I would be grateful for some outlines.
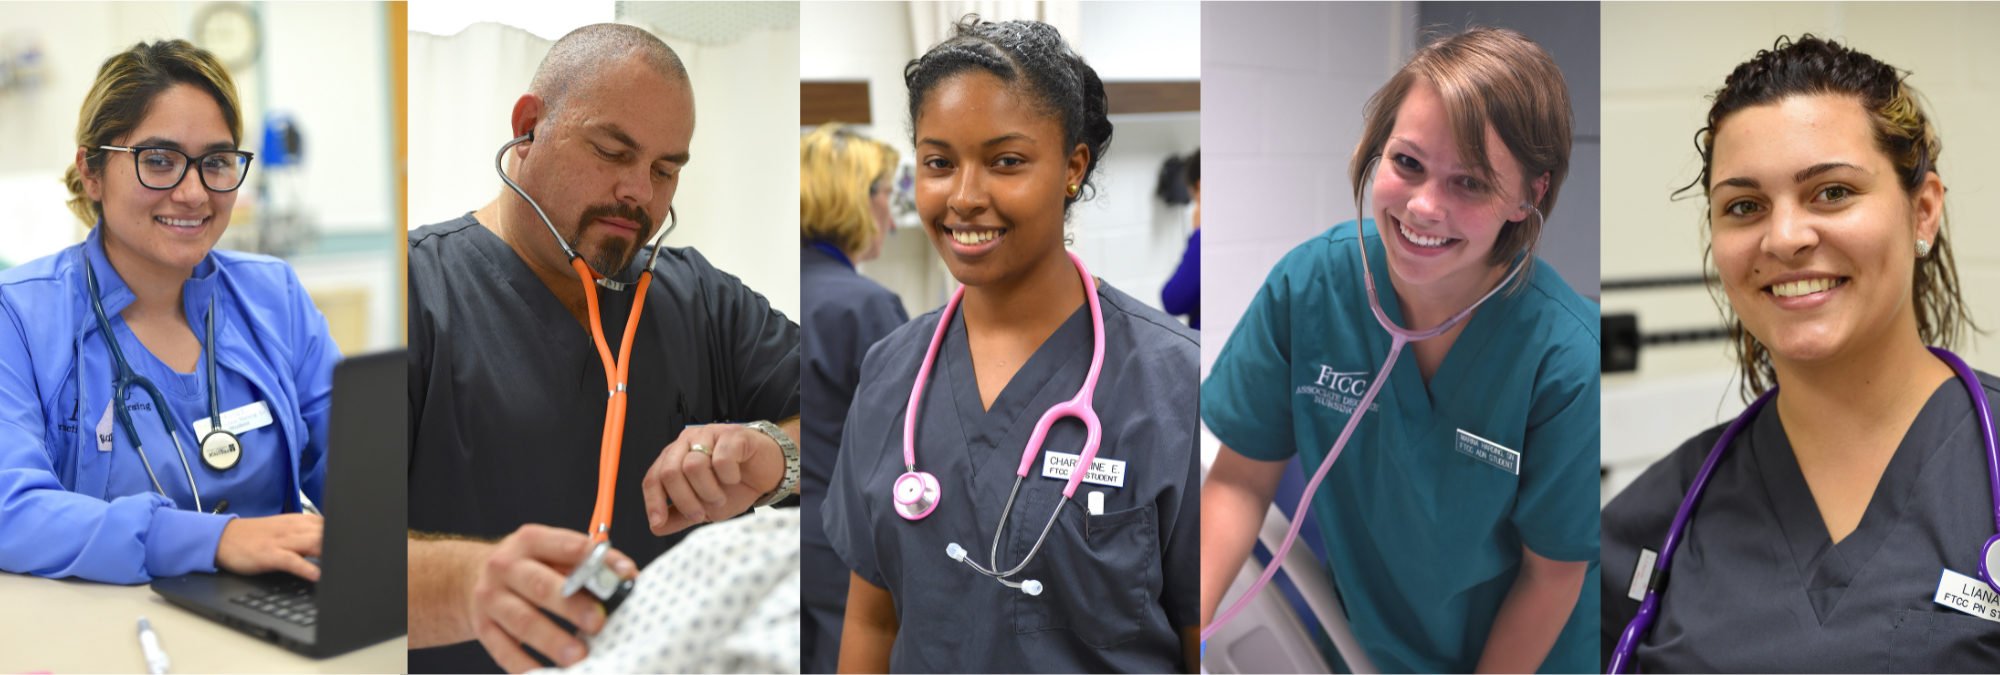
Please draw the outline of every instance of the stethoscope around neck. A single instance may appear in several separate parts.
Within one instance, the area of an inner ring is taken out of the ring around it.
[[[1285,539],[1259,577],[1238,599],[1236,603],[1220,614],[1200,634],[1202,644],[1238,615],[1274,576],[1297,538],[1313,496],[1385,382],[1390,379],[1393,367],[1402,349],[1408,344],[1442,335],[1471,315],[1482,304],[1508,285],[1533,258],[1523,252],[1508,274],[1477,301],[1438,325],[1422,331],[1403,328],[1388,318],[1380,304],[1365,245],[1364,217],[1368,212],[1365,202],[1357,198],[1356,243],[1359,250],[1367,298],[1372,312],[1379,325],[1390,334],[1391,344],[1387,357],[1333,445],[1301,495]],[[1365,185],[1372,186],[1375,168],[1383,157],[1376,155],[1367,164]],[[1537,207],[1524,202],[1522,206],[1533,210],[1538,220],[1544,218]]]
[[[1672,558],[1693,516],[1693,512],[1720,462],[1738,436],[1777,393],[1778,387],[1774,386],[1751,403],[1721,434],[1696,475],[1670,524],[1665,540],[1650,568],[1634,571],[1646,577],[1633,585],[1645,588],[1640,607],[1621,635],[1608,664],[1607,673],[1629,673],[1636,667],[1635,656],[1638,643],[1648,635],[1660,611]],[[1996,446],[1990,405],[1976,373],[1961,359],[1943,348],[1929,347],[1929,351],[1948,366],[1968,389],[1987,457],[1990,488],[1994,497],[1996,529],[2000,529],[2000,447]],[[1984,542],[1978,563],[1978,578],[1996,592],[2000,592],[2000,582],[1996,582],[1996,575],[2000,575],[2000,533]]]
[[[97,279],[89,255],[79,252],[94,316],[112,359],[115,374],[111,397],[115,417],[141,458],[141,462],[158,494],[166,494],[143,448],[143,443],[127,406],[125,393],[133,384],[141,387],[152,400],[156,415],[173,443],[184,470],[196,511],[206,511],[176,426],[169,421],[170,409],[165,398],[149,379],[139,375],[132,369],[123,354],[102,304]],[[205,320],[203,345],[211,430],[203,435],[199,446],[201,461],[211,469],[219,472],[228,470],[240,463],[242,452],[240,441],[235,434],[224,427],[220,408],[215,349],[215,301],[212,294]],[[301,509],[317,512],[301,492]],[[218,512],[227,506],[224,499],[217,506]]]
[[[634,581],[621,579],[604,564],[611,547],[609,532],[629,396],[627,384],[632,347],[663,239],[677,227],[677,219],[669,206],[669,223],[649,241],[653,251],[635,281],[617,281],[591,268],[560,234],[539,204],[505,173],[503,161],[508,149],[535,138],[532,131],[505,143],[495,155],[495,169],[501,180],[533,209],[563,251],[583,287],[588,313],[588,327],[607,377],[607,409],[605,426],[601,436],[599,485],[588,533],[593,546],[584,560],[566,578],[562,592],[564,598],[588,588],[613,611],[634,588]],[[603,328],[594,284],[618,292],[634,287],[633,301],[617,357],[610,352]]]
[[[1008,579],[1024,570],[1038,552],[1067,500],[1072,498],[1099,450],[1103,430],[1091,404],[1104,356],[1104,327],[1095,281],[1079,256],[1067,253],[1082,279],[1093,328],[1093,353],[1087,376],[1074,397],[1049,408],[1037,422],[1023,451],[1021,462],[993,538],[987,567],[979,564],[956,542],[948,543],[946,556],[1029,595],[1039,595],[1044,588],[1040,581],[1028,578],[1018,582]],[[1086,438],[1080,457],[1054,510],[1035,542],[1019,564],[1002,572],[996,553],[1020,488],[1030,471],[1053,424],[1064,417],[1078,418],[1086,427]],[[913,521],[924,519],[936,509],[942,496],[939,481],[932,473],[916,471],[915,448],[916,426],[925,385],[957,308],[966,292],[962,285],[953,294],[944,309],[915,380],[904,420],[903,449],[906,470],[893,484],[894,511],[903,518]]]

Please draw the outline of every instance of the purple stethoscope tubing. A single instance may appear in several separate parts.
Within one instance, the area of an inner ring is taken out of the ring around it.
[[[1201,632],[1200,639],[1203,643],[1237,616],[1274,576],[1298,536],[1313,496],[1382,386],[1388,379],[1401,350],[1406,344],[1435,337],[1448,331],[1512,281],[1531,258],[1524,253],[1505,277],[1476,302],[1444,322],[1428,330],[1414,331],[1402,328],[1389,319],[1381,307],[1368,261],[1364,233],[1360,231],[1363,221],[1357,219],[1355,240],[1360,251],[1367,297],[1374,316],[1383,329],[1390,334],[1392,342],[1384,363],[1332,447],[1300,497],[1285,538],[1260,576],[1238,599],[1236,603],[1220,614]],[[1373,169],[1382,157],[1377,156],[1369,161],[1368,170],[1372,184]],[[1542,216],[1536,208],[1537,218]]]
[[[1019,565],[1005,573],[998,570],[997,545],[1021,483],[1028,474],[1051,427],[1061,418],[1074,417],[1085,424],[1086,438],[1077,466],[1072,473],[1062,494],[1065,500],[1072,497],[1087,473],[1100,447],[1102,428],[1092,404],[1103,361],[1105,346],[1103,319],[1095,281],[1080,257],[1073,253],[1067,253],[1083,281],[1093,329],[1093,352],[1086,378],[1074,397],[1047,410],[1037,423],[1024,449],[1015,484],[995,533],[994,547],[989,562],[995,569],[989,570],[969,559],[954,542],[947,555],[1011,586],[1022,587],[1005,579],[1023,569],[1039,549],[1061,507],[1056,508],[1036,543]],[[916,471],[914,442],[918,412],[924,389],[953,316],[966,290],[961,286],[952,295],[944,309],[912,388],[904,423],[903,450],[906,472],[897,478],[893,490],[898,514],[911,521],[923,519],[936,508],[940,494],[940,485],[932,474]],[[1031,594],[1039,594],[1040,584],[1029,579],[1026,590]]]
[[[1736,437],[1764,405],[1774,397],[1778,390],[1775,386],[1750,404],[1722,433],[1697,474],[1675,515],[1648,582],[1645,596],[1638,611],[1621,635],[1607,668],[1607,673],[1632,673],[1637,645],[1649,632],[1658,615],[1661,597],[1670,563],[1692,513],[1722,457]],[[1989,481],[1996,506],[1994,516],[1996,529],[2000,529],[2000,447],[1996,447],[1993,424],[1988,400],[1975,372],[1959,357],[1942,348],[1929,347],[1929,351],[1950,367],[1969,391],[1987,454]],[[1996,544],[2000,544],[2000,534],[1986,541],[1979,561],[1978,574],[1988,585],[2000,590],[1993,575],[2000,572],[1988,563]]]

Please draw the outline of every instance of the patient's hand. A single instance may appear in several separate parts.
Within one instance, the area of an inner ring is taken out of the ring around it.
[[[319,568],[306,560],[307,556],[320,556],[324,518],[312,514],[294,513],[256,518],[235,518],[226,523],[217,548],[215,562],[218,567],[241,574],[257,574],[274,571],[285,571],[307,580],[317,582],[320,576]]]
[[[666,447],[648,471],[642,485],[651,531],[657,535],[670,534],[699,523],[717,521],[738,515],[749,509],[758,499],[777,487],[785,471],[785,459],[777,443],[761,431],[733,424],[713,424],[686,428],[678,439]],[[702,444],[709,453],[692,452],[693,444]]]
[[[468,613],[479,641],[502,667],[515,674],[540,666],[520,647],[524,643],[564,667],[581,660],[587,651],[584,644],[537,610],[545,609],[576,625],[584,634],[601,631],[607,618],[600,603],[586,591],[564,598],[561,593],[565,578],[586,556],[592,544],[584,533],[529,523],[496,544],[481,564],[473,566]],[[606,564],[623,578],[636,577],[638,567],[624,554],[614,549],[606,555]]]

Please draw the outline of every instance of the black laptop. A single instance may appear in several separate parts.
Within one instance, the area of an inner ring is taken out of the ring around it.
[[[320,560],[321,580],[316,584],[282,572],[248,576],[225,572],[156,579],[150,588],[175,604],[308,657],[332,656],[407,633],[406,571],[407,475],[407,357],[404,349],[349,358],[335,367],[327,469],[322,503],[325,525]]]

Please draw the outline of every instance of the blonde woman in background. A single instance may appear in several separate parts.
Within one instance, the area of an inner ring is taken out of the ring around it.
[[[889,203],[899,154],[891,147],[834,123],[821,126],[801,139],[800,160],[802,344],[802,395],[812,404],[803,408],[802,547],[804,577],[801,666],[806,673],[834,673],[838,656],[847,588],[846,568],[829,544],[819,516],[864,355],[874,343],[909,320],[899,297],[856,271],[855,263],[875,259],[893,226]]]
[[[212,249],[225,230],[253,155],[242,151],[241,107],[231,76],[211,54],[178,39],[136,45],[104,62],[81,110],[73,168],[67,174],[71,209],[91,228],[84,242],[0,274],[0,465],[0,570],[126,584],[220,568],[244,574],[283,571],[317,581],[322,523],[319,515],[300,512],[320,497],[324,476],[332,368],[340,357],[322,314],[314,307],[291,267],[272,257]],[[236,452],[195,432],[195,422],[247,408],[266,410],[263,422],[234,425]]]

